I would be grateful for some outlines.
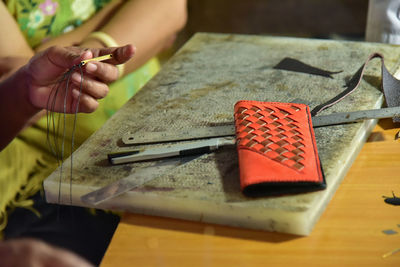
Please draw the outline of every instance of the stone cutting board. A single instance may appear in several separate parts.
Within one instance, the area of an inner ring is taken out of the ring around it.
[[[198,33],[174,56],[163,67],[159,73],[99,130],[74,153],[72,188],[72,200],[70,194],[69,160],[65,161],[63,168],[65,174],[61,184],[61,203],[85,206],[80,200],[81,196],[130,174],[149,163],[136,163],[110,167],[106,159],[107,153],[132,149],[121,145],[121,136],[129,131],[136,133],[175,131],[178,135],[181,130],[193,127],[205,127],[224,124],[233,121],[233,107],[237,100],[251,100],[288,102],[298,99],[309,104],[312,108],[339,93],[345,84],[372,52],[384,53],[387,68],[392,72],[398,68],[397,61],[400,57],[400,49],[395,46],[368,43],[294,38]],[[237,155],[234,147],[225,147],[214,153],[205,155],[121,196],[99,205],[98,208],[120,210],[256,229],[306,235],[310,233],[354,160],[376,121],[367,121],[355,124],[320,128],[315,130],[318,147],[328,186],[324,191],[287,196],[251,199],[242,196],[239,186]],[[383,98],[380,88],[380,60],[374,60],[369,66],[359,89],[343,101],[321,114],[336,112],[376,108],[382,106]],[[285,57],[291,57],[320,68],[332,71],[343,71],[331,79],[319,76],[273,69],[276,64]],[[59,168],[44,183],[47,200],[54,203],[59,201]]]

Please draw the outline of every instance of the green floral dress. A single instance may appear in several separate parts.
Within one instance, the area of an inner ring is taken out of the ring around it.
[[[43,1],[37,0],[10,0],[6,1],[9,11],[15,18],[27,40],[32,47],[35,47],[41,43],[46,41],[50,38],[54,37],[72,30],[79,26],[88,19],[105,5],[111,1],[109,0],[52,0],[47,0]]]
[[[46,143],[47,120],[43,118],[33,126],[25,130],[0,153],[0,237],[1,229],[5,227],[7,219],[7,211],[17,206],[31,207],[32,203],[28,198],[41,189],[42,182],[57,166],[55,159]],[[108,0],[4,0],[6,6],[17,22],[27,41],[33,48],[48,40],[73,30],[89,19],[111,1]],[[159,65],[157,59],[152,59],[139,69],[110,85],[110,91],[107,97],[101,100],[99,107],[93,114],[79,114],[77,120],[77,128],[75,136],[75,149],[95,131],[101,127],[105,122],[109,118],[149,80],[159,69]],[[71,139],[71,131],[74,119],[71,114],[67,119],[67,139],[65,144],[66,148],[70,147]],[[68,156],[69,150],[64,156]]]

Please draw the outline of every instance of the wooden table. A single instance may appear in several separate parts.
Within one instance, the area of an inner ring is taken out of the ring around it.
[[[383,259],[384,254],[400,248],[400,207],[386,204],[382,196],[391,196],[393,190],[400,198],[400,140],[394,140],[394,136],[400,130],[389,120],[381,120],[372,133],[310,236],[302,237],[286,234],[249,230],[195,222],[125,213],[102,262],[102,267],[113,266],[247,266],[400,266],[400,251]],[[397,232],[393,234],[384,233],[385,229]]]

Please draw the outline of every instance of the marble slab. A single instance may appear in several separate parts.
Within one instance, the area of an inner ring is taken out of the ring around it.
[[[279,101],[288,102],[299,99],[313,107],[329,99],[343,90],[345,84],[372,52],[384,53],[387,68],[392,72],[399,67],[397,61],[400,56],[400,49],[395,46],[371,43],[244,35],[198,33],[164,65],[160,72],[98,131],[74,153],[72,185],[72,200],[70,194],[69,159],[63,166],[64,176],[61,182],[61,195],[59,199],[60,169],[55,171],[44,183],[47,200],[54,203],[85,206],[79,199],[83,195],[133,173],[138,169],[145,167],[149,163],[140,163],[112,166],[107,163],[107,153],[126,150],[134,148],[121,146],[121,136],[129,131],[136,133],[174,131],[178,134],[185,129],[227,124],[233,120],[233,105],[239,100]],[[247,198],[240,193],[236,151],[234,147],[225,147],[214,153],[205,155],[123,195],[101,204],[97,208],[119,210],[241,227],[303,235],[308,235],[328,204],[376,122],[372,120],[359,123],[319,128],[315,130],[318,149],[328,185],[326,190],[311,193],[267,198]],[[380,88],[380,60],[373,60],[369,66],[359,89],[337,105],[321,113],[326,114],[337,112],[376,108],[382,106],[383,98]],[[320,68],[332,71],[342,71],[331,78],[301,73],[272,69],[283,57],[291,57]]]

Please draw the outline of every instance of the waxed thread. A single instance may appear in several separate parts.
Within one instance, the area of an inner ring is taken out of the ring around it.
[[[59,142],[57,138],[58,134],[59,136],[60,119],[61,121],[60,114],[56,115],[50,110],[54,110],[55,104],[56,106],[56,101],[57,97],[62,85],[70,74],[71,70],[70,70],[65,73],[62,77],[56,84],[49,96],[47,112],[47,140],[51,150],[55,156],[58,165],[60,166],[62,161],[61,154],[59,148]],[[61,174],[60,176],[58,200],[58,203],[60,203],[61,187]],[[51,141],[50,135],[51,137],[50,128],[52,126],[53,137]],[[57,118],[57,125],[56,122],[56,116]],[[53,139],[53,144],[52,142]]]
[[[79,107],[80,99],[82,92],[83,84],[83,76],[84,78],[82,67],[83,64],[81,62],[78,66],[81,76],[80,84],[79,88],[79,92],[77,100],[77,102],[74,114],[74,118],[72,134],[71,139],[71,155],[70,157],[71,161],[70,166],[71,164],[70,173],[70,203],[72,206],[72,187],[73,167],[73,155],[74,145],[75,135],[76,129],[77,115],[79,111]]]
[[[106,60],[112,58],[112,53],[87,60],[81,61],[79,64],[75,65],[65,72],[59,81],[58,80],[49,95],[46,114],[47,116],[47,141],[50,147],[50,149],[55,156],[60,169],[58,196],[58,204],[61,204],[61,188],[63,173],[64,150],[66,134],[67,102],[68,96],[69,90],[69,83],[73,72],[78,68],[81,76],[79,88],[79,93],[76,101],[76,105],[74,114],[73,127],[71,137],[70,157],[71,161],[70,172],[70,188],[69,193],[70,203],[72,207],[72,190],[73,168],[73,154],[77,119],[77,115],[79,111],[79,105],[83,87],[83,83],[84,77],[82,68],[87,62],[95,60],[100,61]],[[63,131],[61,143],[61,147],[59,150],[59,142],[58,138],[60,130],[61,113],[57,113],[57,127],[56,125],[55,112],[50,112],[56,107],[58,94],[65,81],[65,85],[63,107]],[[50,137],[51,135],[50,130],[52,125],[53,141],[53,145]],[[73,107],[73,101],[71,101],[70,111],[72,111]]]
[[[52,132],[54,133],[58,133],[58,126],[56,131],[56,128],[54,116],[54,113],[50,111],[54,108],[55,104],[55,102],[51,103],[51,101],[53,101],[56,99],[61,86],[65,79],[68,74],[68,72],[66,72],[60,79],[56,84],[56,86],[51,92],[48,99],[46,112],[47,122],[47,130],[46,134],[47,138],[47,142],[49,146],[52,153],[56,156],[57,162],[58,164],[59,160],[59,157],[58,159],[59,154],[58,150],[57,139],[56,140],[57,135],[55,134],[53,136],[53,145],[50,137],[51,135],[50,130],[52,127]],[[52,96],[53,91],[54,92],[54,96],[52,98]]]
[[[81,79],[79,87],[79,93],[74,114],[73,128],[71,136],[71,145],[70,149],[71,155],[70,180],[69,201],[72,206],[72,189],[73,167],[73,153],[75,137],[77,117],[77,113],[79,112],[79,104],[83,86],[83,76],[82,63],[74,66],[66,72],[63,75],[57,82],[49,96],[46,113],[47,119],[47,142],[49,145],[50,149],[55,156],[60,169],[59,177],[58,200],[59,205],[61,202],[61,187],[63,175],[63,166],[65,147],[66,130],[67,102],[69,91],[70,78],[73,72],[78,68],[81,76]],[[54,110],[57,102],[57,98],[64,82],[65,82],[63,105],[63,114],[50,111],[48,110]],[[61,144],[57,137],[58,137],[60,133],[61,121],[62,123],[62,133]],[[72,102],[71,104],[71,111],[72,109]]]

